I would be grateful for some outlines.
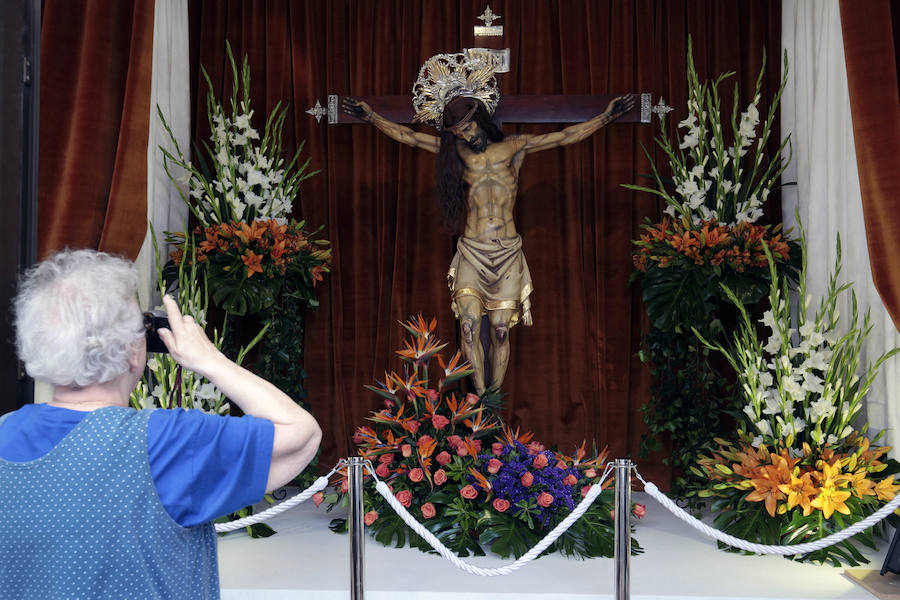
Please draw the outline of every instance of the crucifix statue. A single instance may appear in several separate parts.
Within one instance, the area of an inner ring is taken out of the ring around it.
[[[509,360],[509,330],[516,324],[532,325],[530,299],[532,282],[513,215],[520,170],[527,154],[579,142],[632,109],[635,97],[628,95],[611,99],[603,112],[590,119],[549,134],[505,136],[491,118],[501,98],[495,79],[496,58],[491,52],[471,52],[436,55],[424,63],[414,88],[414,121],[429,123],[440,132],[440,137],[422,133],[377,114],[367,102],[346,96],[341,104],[344,112],[369,123],[396,141],[437,154],[437,179],[439,201],[445,223],[458,237],[457,249],[447,274],[451,295],[451,307],[459,322],[463,354],[473,367],[473,385],[480,395],[488,389],[498,389],[504,378]],[[481,339],[482,319],[486,318],[490,342],[486,358]]]

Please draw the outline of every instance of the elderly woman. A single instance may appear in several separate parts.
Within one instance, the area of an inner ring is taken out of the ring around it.
[[[235,418],[182,410],[133,410],[128,398],[145,369],[146,347],[142,316],[136,300],[136,273],[130,262],[97,251],[63,251],[33,268],[23,279],[14,305],[18,353],[30,376],[54,385],[51,403],[28,406],[0,418],[0,585],[3,598],[219,598],[214,518],[261,500],[265,492],[287,483],[312,460],[322,435],[314,419],[277,388],[224,357],[190,316],[182,316],[172,298],[163,298],[171,326],[158,332],[173,358],[185,368],[207,377],[248,416]]]

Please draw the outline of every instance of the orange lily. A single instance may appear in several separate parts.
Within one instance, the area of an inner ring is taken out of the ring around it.
[[[879,500],[892,501],[900,489],[900,485],[894,484],[894,474],[881,480],[875,485],[874,490]]]
[[[756,477],[749,479],[755,489],[746,496],[747,501],[764,501],[767,512],[773,517],[776,513],[777,501],[784,499],[784,495],[779,486],[791,483],[791,474],[786,462],[779,456],[776,464],[761,466],[756,473]]]
[[[807,516],[812,513],[811,497],[816,494],[818,490],[812,483],[811,478],[809,473],[804,473],[801,477],[797,477],[792,474],[790,484],[779,484],[779,490],[787,495],[788,504],[788,508],[792,509],[799,504],[803,512],[803,516]]]
[[[254,254],[253,250],[249,250],[247,254],[242,257],[242,261],[247,267],[247,278],[251,277],[255,273],[262,273],[263,271],[261,264],[262,256]]]

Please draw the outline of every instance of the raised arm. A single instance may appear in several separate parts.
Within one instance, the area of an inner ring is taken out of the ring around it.
[[[414,131],[410,128],[388,120],[374,112],[368,104],[351,97],[344,97],[342,101],[342,109],[345,113],[372,124],[378,129],[396,141],[415,147],[424,149],[433,153],[438,153],[440,142],[438,137]]]
[[[272,421],[274,425],[274,440],[266,492],[271,491],[287,483],[306,467],[316,454],[321,437],[321,430],[313,417],[274,385],[231,361],[216,348],[199,325],[190,316],[182,316],[176,303],[170,296],[164,296],[163,301],[168,314],[171,329],[160,329],[159,334],[174,359],[182,366],[206,377],[246,414]]]
[[[621,116],[629,111],[634,105],[635,100],[633,95],[626,95],[615,98],[611,101],[604,112],[590,120],[567,127],[560,131],[541,135],[522,136],[524,143],[521,149],[528,153],[571,144],[582,141],[609,123],[614,121]]]

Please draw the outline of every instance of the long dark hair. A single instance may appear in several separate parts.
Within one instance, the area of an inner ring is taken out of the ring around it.
[[[469,113],[474,104],[475,112],[472,118],[491,142],[501,141],[505,136],[497,125],[493,122],[483,103],[476,99],[465,97],[457,97],[449,102],[443,112],[441,138],[436,164],[436,175],[439,205],[444,223],[452,233],[458,234],[463,231],[466,208],[466,198],[468,186],[462,178],[465,166],[457,150],[457,137],[449,128],[459,124]]]

